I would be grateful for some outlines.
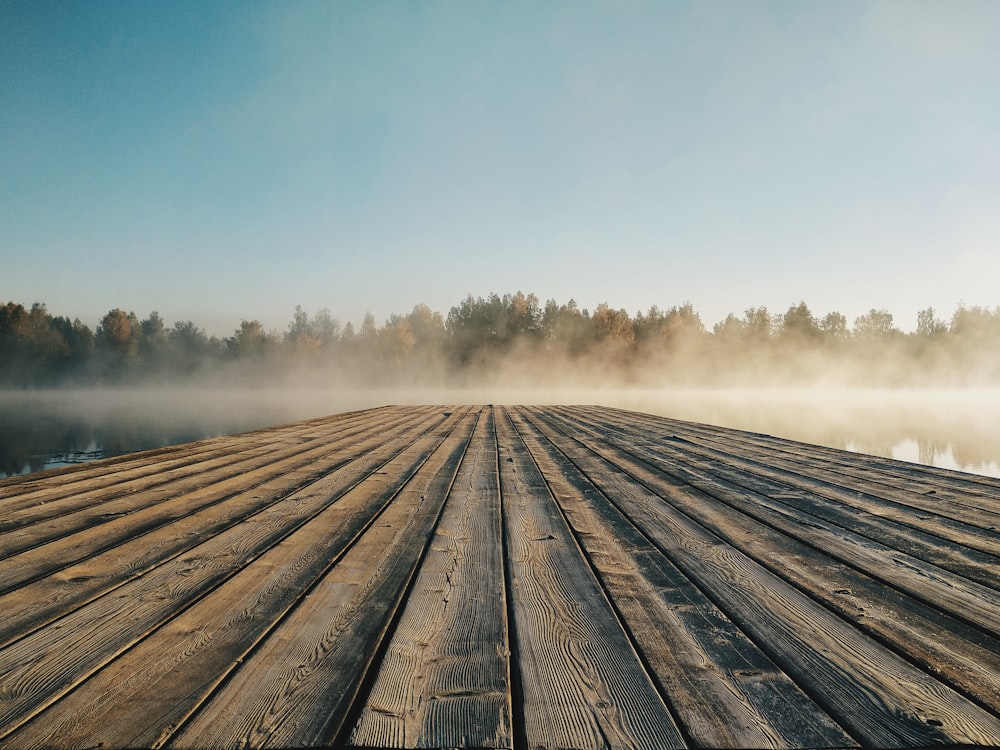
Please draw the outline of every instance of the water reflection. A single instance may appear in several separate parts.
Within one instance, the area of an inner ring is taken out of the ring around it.
[[[1000,391],[877,391],[689,390],[685,391],[587,390],[504,391],[496,388],[460,391],[376,391],[292,390],[205,391],[149,390],[33,392],[0,392],[0,476],[19,474],[131,452],[271,426],[322,415],[392,403],[595,403],[769,434],[849,450],[1000,477]]]
[[[63,391],[59,392],[0,392],[0,476],[9,476],[171,445],[280,424],[296,417],[280,404],[248,394],[184,393],[169,391]]]
[[[992,476],[1000,476],[1000,391],[869,391],[857,390],[803,391],[690,391],[685,393],[661,394],[629,403],[629,407],[658,414],[763,433],[863,453]]]

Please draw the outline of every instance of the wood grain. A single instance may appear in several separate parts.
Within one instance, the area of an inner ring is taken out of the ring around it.
[[[686,495],[694,505],[713,502],[711,496],[672,481],[648,464],[642,464],[625,451],[589,435],[586,448],[581,444],[572,456],[594,484],[613,497],[650,539],[679,567],[734,621],[847,730],[863,743],[881,747],[926,746],[936,744],[994,744],[1000,741],[1000,720],[921,671],[828,610],[678,510],[667,500]]]
[[[856,744],[815,704],[653,545],[557,446],[572,446],[564,435],[537,426],[526,412],[513,413],[513,420],[615,604],[625,620],[667,700],[671,703],[687,735],[700,747],[727,748],[846,747]]]
[[[400,606],[401,598],[428,541],[472,430],[465,430],[447,452],[439,456],[440,465],[429,465],[426,469],[432,484],[417,487],[391,505],[382,517],[252,654],[210,701],[185,725],[170,745],[180,747],[311,746],[331,743],[336,738],[365,677],[373,656]],[[401,513],[413,519],[413,529],[397,521]]]
[[[505,410],[499,409],[497,435],[512,588],[510,594],[514,616],[526,740],[531,748],[650,748],[685,747],[687,743],[645,669],[573,537],[532,457],[511,425]]]
[[[351,746],[387,748],[443,747],[504,748],[513,747],[508,632],[502,564],[500,509],[494,418],[490,410],[480,420],[411,593],[351,737]]]
[[[54,621],[49,627],[34,631],[0,650],[0,725],[8,731],[47,706],[171,618],[201,598],[337,500],[340,494],[373,475],[374,471],[412,443],[413,432],[420,434],[442,421],[437,418],[429,424],[420,421],[407,434],[375,449],[341,470],[333,472],[295,492],[238,525],[231,527],[146,573]]]
[[[5,748],[148,747],[583,748],[682,747],[775,750],[846,747],[1000,746],[1000,481],[742,432],[602,407],[387,406],[0,481],[0,746]]]

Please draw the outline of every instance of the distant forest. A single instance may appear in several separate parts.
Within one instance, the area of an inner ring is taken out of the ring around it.
[[[167,324],[156,311],[144,318],[117,308],[105,314],[95,332],[79,321],[52,315],[44,304],[8,303],[0,308],[0,386],[20,388],[104,385],[142,385],[170,382],[265,384],[284,383],[445,387],[491,384],[521,385],[752,386],[811,384],[858,386],[1000,386],[1000,308],[959,306],[948,319],[939,319],[932,307],[919,312],[913,332],[902,332],[885,309],[874,309],[850,322],[837,311],[818,317],[803,301],[777,314],[762,306],[731,315],[708,329],[689,302],[663,310],[655,306],[634,315],[602,304],[591,310],[519,293],[475,298],[469,295],[445,315],[419,304],[408,314],[394,314],[380,327],[369,313],[358,331],[349,323],[343,326],[324,309],[312,315],[297,307],[285,331],[267,331],[258,320],[244,320],[228,338],[209,336],[191,320]]]

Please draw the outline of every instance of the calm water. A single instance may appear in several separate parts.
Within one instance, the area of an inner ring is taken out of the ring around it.
[[[266,427],[317,416],[393,403],[595,403],[758,432],[855,451],[1000,477],[1000,391],[766,391],[505,391],[492,389],[446,392],[283,390],[188,391],[163,389],[151,390],[35,392],[0,392],[0,477],[38,471],[120,454]]]

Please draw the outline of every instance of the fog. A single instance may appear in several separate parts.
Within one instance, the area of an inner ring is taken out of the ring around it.
[[[598,404],[768,434],[832,447],[1000,477],[1000,389],[939,390],[831,388],[687,388],[659,389],[595,387],[512,387],[496,383],[465,388],[359,388],[300,386],[240,388],[172,387],[0,392],[0,473],[7,475],[55,467],[117,454],[273,426],[303,419],[390,404]]]
[[[600,404],[764,433],[846,449],[995,475],[1000,457],[996,426],[1000,420],[1000,308],[958,307],[946,322],[930,308],[920,312],[915,330],[903,333],[886,311],[874,309],[852,322],[836,312],[816,316],[803,301],[776,315],[759,306],[707,328],[689,303],[634,314],[600,305],[593,311],[520,293],[465,299],[445,316],[420,305],[379,325],[368,315],[357,330],[322,311],[311,315],[297,307],[286,332],[265,331],[258,321],[244,321],[230,338],[210,337],[190,320],[169,326],[154,312],[144,318],[115,308],[107,314],[94,334],[80,322],[52,316],[43,305],[0,307],[0,385],[10,389],[0,393],[0,472],[9,474],[385,404],[456,403]]]

